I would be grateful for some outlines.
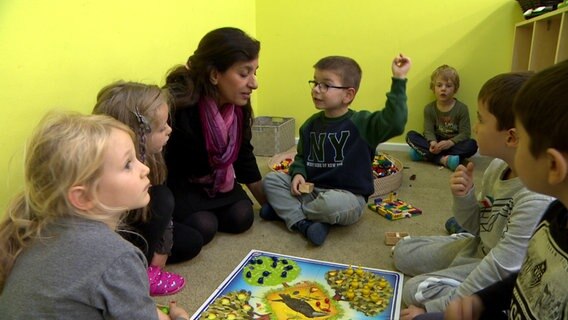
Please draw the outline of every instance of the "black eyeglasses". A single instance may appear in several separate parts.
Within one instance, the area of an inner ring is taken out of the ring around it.
[[[348,89],[352,87],[340,86],[338,86],[330,85],[312,80],[309,80],[308,83],[311,89],[316,89],[314,88],[319,87],[320,92],[324,93],[328,91],[329,88],[342,89]]]

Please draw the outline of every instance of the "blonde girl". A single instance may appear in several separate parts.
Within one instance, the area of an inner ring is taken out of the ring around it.
[[[136,154],[138,159],[150,167],[150,173],[149,177],[152,184],[150,191],[151,200],[146,214],[140,213],[131,215],[128,220],[129,226],[133,228],[135,232],[123,234],[126,238],[140,248],[145,254],[149,262],[148,273],[150,284],[150,295],[155,296],[173,294],[181,290],[185,284],[184,278],[179,275],[164,271],[165,264],[170,255],[170,262],[179,262],[193,258],[200,252],[203,242],[201,235],[194,229],[184,225],[174,226],[172,219],[172,215],[174,208],[174,200],[170,190],[164,183],[166,178],[166,169],[162,151],[168,140],[171,130],[169,123],[169,93],[155,85],[150,85],[133,82],[119,81],[108,85],[99,91],[93,113],[109,115],[127,125],[135,132]],[[174,235],[176,240],[174,245]]]
[[[75,114],[50,113],[40,122],[27,146],[24,173],[24,190],[13,199],[0,224],[0,305],[3,319],[41,318],[78,319],[168,319],[166,315],[160,312],[149,295],[143,253],[115,233],[126,211],[146,206],[149,201],[149,168],[137,160],[131,130],[123,124],[107,116],[86,116]],[[173,304],[169,318],[187,319],[187,312]]]

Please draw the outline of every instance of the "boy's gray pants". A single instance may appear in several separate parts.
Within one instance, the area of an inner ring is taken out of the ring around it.
[[[263,181],[264,190],[268,201],[280,218],[284,220],[287,226],[290,230],[295,223],[304,219],[332,224],[347,225],[351,225],[359,220],[366,206],[366,202],[363,196],[354,194],[348,191],[339,189],[326,189],[314,187],[313,193],[296,196],[291,194],[291,178],[288,174],[277,172],[268,173]]]
[[[393,250],[394,264],[398,270],[413,277],[406,281],[403,287],[402,302],[407,305],[424,306],[426,302],[440,298],[441,310],[435,311],[443,311],[445,307],[445,302],[450,301],[457,288],[478,265],[484,257],[483,253],[479,252],[479,238],[466,233],[449,236],[438,236],[408,237],[399,241]]]

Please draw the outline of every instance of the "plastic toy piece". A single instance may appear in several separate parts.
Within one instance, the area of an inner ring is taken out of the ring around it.
[[[385,232],[385,244],[390,246],[394,246],[399,240],[407,236],[409,236],[409,233],[405,232]]]
[[[285,158],[285,159],[279,162],[272,165],[272,169],[278,172],[288,173],[291,163],[292,165],[293,159],[291,158]]]
[[[388,176],[396,173],[400,171],[400,169],[396,167],[395,163],[387,156],[383,154],[378,154],[377,156],[376,154],[372,163],[372,172],[375,178],[380,178]]]
[[[305,182],[307,183],[300,184],[299,187],[299,191],[302,193],[311,193],[313,191],[314,187],[313,183]]]
[[[375,198],[374,203],[368,204],[369,209],[373,210],[383,216],[389,220],[395,220],[413,217],[413,216],[417,215],[422,214],[421,210],[397,198],[396,197],[396,193],[390,193],[387,199]]]
[[[165,305],[157,304],[157,308],[161,310],[161,311],[167,315],[169,314],[170,309],[169,307]]]

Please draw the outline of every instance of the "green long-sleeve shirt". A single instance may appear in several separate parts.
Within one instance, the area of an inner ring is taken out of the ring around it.
[[[441,138],[443,140],[451,140],[456,144],[462,141],[469,139],[471,135],[471,127],[469,114],[467,105],[456,99],[454,107],[449,112],[440,112],[436,106],[436,101],[432,102],[425,106],[424,111],[424,136],[429,141],[437,141]]]
[[[390,92],[386,93],[387,99],[384,109],[375,112],[350,110],[344,115],[337,118],[328,118],[321,112],[314,114],[300,128],[297,154],[289,171],[291,176],[300,174],[309,182],[313,183],[316,187],[347,190],[355,194],[370,196],[374,190],[371,167],[376,148],[378,144],[403,133],[408,116],[406,89],[406,79],[393,78]]]

